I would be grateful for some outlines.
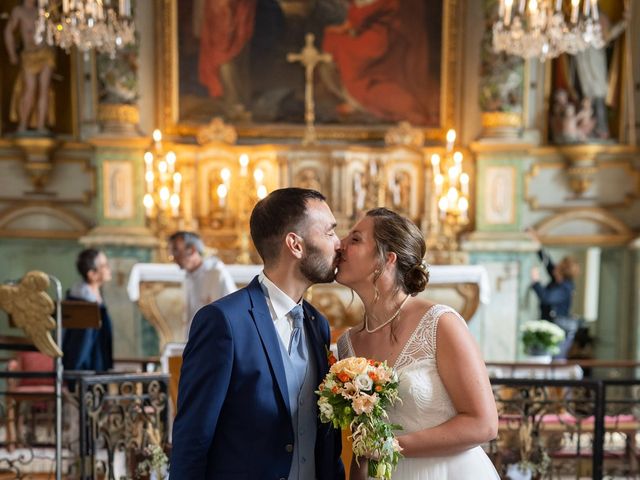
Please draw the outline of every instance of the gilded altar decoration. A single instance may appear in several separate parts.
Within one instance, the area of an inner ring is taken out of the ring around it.
[[[0,285],[0,309],[4,310],[12,317],[13,321],[32,341],[39,351],[51,357],[61,357],[62,353],[49,332],[57,326],[52,316],[54,309],[54,303],[46,292],[49,285],[49,278],[45,273],[38,271],[30,271],[15,285]]]
[[[211,142],[219,142],[231,145],[236,143],[237,137],[237,133],[234,127],[225,123],[223,119],[219,117],[215,117],[209,124],[198,131],[196,138],[198,144],[202,145]]]
[[[409,122],[400,122],[398,125],[388,130],[385,136],[385,144],[389,146],[403,146],[421,148],[424,143],[424,133],[421,129],[413,127]]]

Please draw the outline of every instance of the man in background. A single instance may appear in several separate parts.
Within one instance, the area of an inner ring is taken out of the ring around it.
[[[184,286],[186,294],[186,314],[185,341],[188,337],[191,323],[197,311],[202,307],[237,290],[236,285],[224,264],[220,259],[214,256],[204,257],[205,248],[201,239],[195,232],[179,231],[169,236],[169,251],[173,260],[186,274]]]

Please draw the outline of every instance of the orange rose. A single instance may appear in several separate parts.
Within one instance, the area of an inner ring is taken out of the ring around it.
[[[332,354],[334,353],[330,353],[328,357],[328,362],[331,367],[333,365],[338,362],[337,361],[336,357]]]
[[[368,360],[364,358],[360,357],[350,357],[339,361],[330,367],[330,372],[337,375],[341,373],[347,374],[350,378],[354,378],[358,375],[366,373],[368,366]]]

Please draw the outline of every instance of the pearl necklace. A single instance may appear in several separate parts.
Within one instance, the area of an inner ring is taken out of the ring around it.
[[[372,329],[369,329],[368,324],[368,317],[366,311],[364,315],[365,329],[367,333],[373,333],[381,329],[394,320],[399,316],[401,310],[406,303],[410,297],[408,294],[394,314],[386,321],[380,325]]]

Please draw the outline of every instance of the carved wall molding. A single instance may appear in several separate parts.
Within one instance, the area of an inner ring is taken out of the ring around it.
[[[74,212],[61,206],[53,206],[46,204],[31,203],[32,204],[13,207],[0,212],[0,236],[13,237],[76,239],[86,233],[89,227],[88,222]]]
[[[584,209],[561,212],[543,220],[534,226],[540,238],[542,244],[599,246],[624,245],[630,242],[635,236],[631,229],[607,210],[598,208],[584,208]],[[574,234],[569,226],[582,225],[582,232],[592,230],[592,234]]]

